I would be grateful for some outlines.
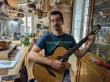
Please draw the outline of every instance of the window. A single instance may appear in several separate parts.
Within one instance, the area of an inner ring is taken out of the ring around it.
[[[73,21],[72,25],[73,23],[72,28],[72,34],[75,38],[76,42],[79,42],[86,34],[87,25],[88,21],[87,23],[88,17],[89,4],[89,0],[76,0],[75,3],[74,9],[73,12]]]

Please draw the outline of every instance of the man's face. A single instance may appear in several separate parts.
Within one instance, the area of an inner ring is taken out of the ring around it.
[[[61,24],[62,26],[62,21],[60,15],[58,14],[56,15],[51,15],[51,20],[50,21],[51,27],[53,30],[60,31],[62,29]]]

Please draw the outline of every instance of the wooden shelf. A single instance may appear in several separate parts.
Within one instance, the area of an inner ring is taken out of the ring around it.
[[[96,42],[94,43],[98,45],[110,46],[110,44],[106,43]]]

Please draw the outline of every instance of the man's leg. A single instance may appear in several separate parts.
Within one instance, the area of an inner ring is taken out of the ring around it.
[[[71,82],[71,79],[69,74],[65,76],[63,80],[63,82]]]

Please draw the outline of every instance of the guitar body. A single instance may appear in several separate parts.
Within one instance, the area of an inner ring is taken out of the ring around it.
[[[55,70],[49,67],[49,69],[53,74],[54,72],[55,76],[51,75],[48,71],[45,65],[40,64],[38,63],[34,63],[33,70],[33,74],[35,78],[38,82],[62,82],[64,75],[65,70],[62,70],[58,71],[60,70]],[[60,47],[58,48],[57,48],[52,56],[49,56],[49,58],[54,59],[58,59],[59,55],[62,56],[62,54],[64,54],[67,50],[64,48]],[[68,68],[69,70],[70,64],[69,63],[65,62],[67,70]]]

